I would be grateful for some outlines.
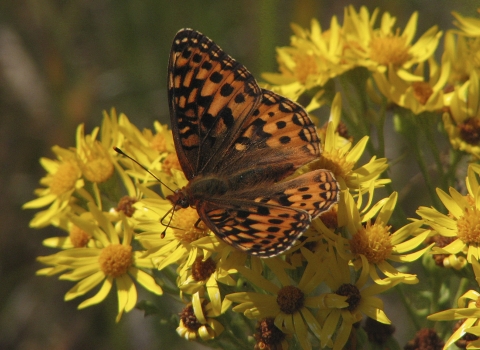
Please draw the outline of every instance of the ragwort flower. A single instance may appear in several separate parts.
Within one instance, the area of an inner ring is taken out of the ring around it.
[[[432,56],[428,60],[417,65],[412,73],[407,74],[403,71],[390,70],[386,73],[381,73],[377,72],[373,73],[373,78],[381,93],[389,100],[399,106],[409,109],[415,114],[419,114],[425,111],[440,111],[444,106],[444,94],[443,89],[447,83],[450,72],[450,61],[443,60],[440,68]],[[425,71],[429,72],[428,80],[424,77]],[[428,69],[425,65],[428,61]]]
[[[453,242],[443,248],[435,247],[431,250],[433,254],[450,254],[455,255],[461,253],[466,255],[467,261],[471,263],[474,259],[478,260],[480,256],[480,188],[477,177],[480,172],[480,166],[476,164],[471,164],[468,169],[468,175],[466,181],[468,195],[463,195],[450,186],[449,195],[437,187],[437,194],[442,202],[449,211],[448,215],[442,214],[433,208],[421,207],[416,211],[428,225],[442,236],[456,238]]]
[[[313,295],[314,291],[326,276],[326,269],[318,269],[318,264],[308,264],[305,269],[298,283],[293,283],[285,270],[292,268],[287,263],[277,258],[265,260],[265,264],[269,267],[282,286],[281,287],[257,273],[246,268],[238,267],[238,272],[268,294],[251,292],[239,292],[226,295],[226,299],[240,304],[232,309],[237,312],[243,312],[246,317],[260,320],[266,318],[273,318],[275,326],[287,334],[294,334],[297,340],[303,349],[311,349],[312,345],[308,338],[309,330],[316,338],[321,339],[322,328],[313,315],[311,310],[326,304],[332,307],[346,307],[345,297],[337,295]]]
[[[68,206],[73,200],[72,196],[76,190],[80,189],[84,186],[84,182],[81,176],[81,171],[74,151],[65,149],[55,145],[52,149],[56,155],[58,160],[53,160],[46,158],[41,158],[40,162],[48,174],[43,178],[39,182],[47,188],[37,189],[35,192],[39,198],[33,200],[28,202],[23,205],[23,209],[41,208],[50,205],[49,208],[36,214],[30,223],[30,227],[36,228],[40,228],[51,224],[55,217],[68,210]]]
[[[179,336],[188,340],[194,340],[198,338],[205,341],[213,339],[220,335],[224,331],[224,326],[213,317],[219,316],[213,310],[211,303],[209,303],[197,293],[192,296],[192,302],[185,307],[180,314],[180,323],[176,330]],[[226,311],[230,305],[229,301],[223,306],[222,313]]]
[[[449,103],[450,107],[448,112],[443,114],[444,127],[448,134],[452,147],[468,153],[480,159],[480,88],[479,77],[476,71],[472,71],[470,79],[460,87],[455,89]]]
[[[458,299],[458,308],[454,308],[442,311],[428,316],[428,320],[437,321],[462,320],[464,321],[445,343],[444,349],[448,348],[470,331],[476,335],[480,334],[479,330],[480,320],[480,293],[475,290],[469,290]],[[477,283],[480,281],[480,265],[477,259],[471,261]],[[472,345],[467,348],[477,348]]]
[[[281,73],[265,73],[261,76],[268,82],[274,84],[272,89],[296,101],[302,93],[314,87],[321,87],[326,84],[328,80],[343,73],[352,67],[342,57],[344,44],[342,40],[341,29],[335,16],[332,17],[330,29],[322,32],[320,25],[317,20],[312,20],[310,30],[303,29],[297,25],[291,25],[294,33],[291,39],[291,46],[287,47],[277,48],[277,59],[279,63],[279,68]]]
[[[368,163],[362,166],[355,168],[356,164],[363,154],[368,141],[368,136],[364,137],[352,147],[352,142],[339,135],[337,131],[337,127],[340,121],[341,107],[341,96],[337,94],[332,105],[332,112],[327,127],[325,136],[322,142],[323,150],[321,158],[309,164],[309,170],[322,169],[327,169],[333,172],[342,189],[349,189],[353,191],[357,191],[364,192],[372,187],[380,187],[391,181],[388,179],[378,179],[380,176],[388,167],[386,158],[377,159],[373,156]]]
[[[352,5],[345,9],[344,31],[349,53],[355,61],[355,65],[365,67],[372,71],[383,73],[390,67],[397,70],[407,70],[414,65],[422,62],[428,59],[435,51],[442,33],[438,31],[438,27],[434,26],[426,32],[414,43],[412,42],[416,32],[418,13],[414,12],[410,18],[402,34],[399,28],[395,29],[393,27],[397,19],[386,12],[382,16],[379,29],[374,27],[378,13],[378,9],[375,10],[371,16],[366,8],[362,6],[358,14]]]
[[[424,242],[431,232],[421,228],[423,222],[419,221],[408,224],[392,233],[388,222],[394,210],[398,196],[395,192],[387,198],[380,201],[367,211],[361,214],[353,198],[349,193],[344,194],[348,216],[347,227],[352,236],[348,243],[350,253],[346,254],[344,250],[338,251],[347,260],[351,260],[356,270],[362,269],[362,275],[366,278],[368,274],[374,282],[378,284],[390,283],[389,278],[402,277],[402,283],[414,284],[418,282],[416,275],[403,273],[399,271],[388,262],[412,262],[419,258],[432,247],[430,246],[414,252],[410,252]],[[377,273],[377,269],[388,278],[383,280]]]
[[[114,282],[116,283],[119,311],[116,319],[117,323],[124,312],[129,312],[134,308],[137,301],[137,291],[133,280],[135,280],[151,292],[158,295],[162,294],[162,290],[151,275],[142,269],[150,269],[154,267],[150,259],[143,258],[144,252],[134,251],[131,244],[133,232],[126,219],[123,219],[122,232],[118,232],[109,220],[107,216],[96,207],[90,203],[89,209],[95,221],[87,220],[71,215],[70,219],[73,223],[89,234],[97,241],[98,247],[87,247],[67,249],[52,255],[39,257],[38,261],[50,266],[38,271],[38,275],[49,275],[66,271],[59,278],[64,280],[77,281],[76,285],[67,292],[65,296],[66,301],[82,296],[100,284],[100,289],[97,294],[81,303],[77,308],[81,309],[102,302],[111,290]]]

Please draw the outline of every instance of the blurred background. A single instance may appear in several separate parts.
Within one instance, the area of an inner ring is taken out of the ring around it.
[[[443,31],[453,27],[452,9],[466,16],[475,16],[480,1],[414,0],[390,1],[326,1],[304,0],[186,1],[154,0],[132,1],[80,0],[74,1],[0,0],[0,221],[2,228],[0,235],[0,349],[203,349],[203,346],[189,343],[176,336],[174,327],[162,325],[156,317],[145,318],[137,309],[126,315],[119,324],[115,324],[116,298],[112,297],[100,305],[77,311],[78,301],[64,302],[62,297],[73,284],[53,278],[36,277],[34,272],[42,266],[35,261],[36,256],[54,253],[41,245],[42,239],[59,234],[54,228],[31,230],[27,225],[35,212],[21,210],[21,205],[34,198],[33,192],[44,172],[38,161],[40,157],[52,157],[51,146],[71,147],[75,145],[75,129],[79,123],[85,123],[87,132],[101,123],[102,111],[115,107],[140,128],[152,126],[155,119],[167,124],[169,115],[166,97],[166,72],[171,42],[178,29],[189,27],[203,32],[244,65],[257,77],[264,71],[276,71],[275,47],[289,45],[291,21],[309,28],[311,18],[316,17],[324,29],[329,29],[331,16],[336,15],[342,24],[344,7],[352,3],[357,9],[363,4],[372,12],[375,6],[396,16],[398,27],[403,28],[413,11],[419,11],[417,37],[433,25],[438,25]],[[165,307],[165,317],[178,310]],[[166,306],[172,300],[164,297]]]

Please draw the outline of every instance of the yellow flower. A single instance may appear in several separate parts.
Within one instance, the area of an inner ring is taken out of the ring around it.
[[[97,286],[101,284],[100,289],[96,295],[82,302],[77,308],[81,309],[102,302],[111,290],[114,282],[116,282],[119,312],[116,319],[117,323],[124,312],[129,312],[134,308],[137,301],[137,291],[133,279],[145,287],[149,291],[158,295],[162,294],[162,290],[151,275],[142,270],[154,268],[150,260],[142,257],[145,252],[133,251],[131,243],[133,232],[126,219],[122,219],[123,227],[122,232],[117,232],[114,227],[109,221],[107,216],[90,202],[88,206],[95,222],[71,215],[70,220],[77,226],[83,230],[97,241],[98,247],[88,247],[67,249],[52,255],[37,258],[40,262],[51,266],[37,271],[38,275],[47,275],[67,271],[59,277],[64,280],[79,281],[76,285],[66,293],[64,300],[68,301],[85,294]]]
[[[442,33],[438,31],[437,26],[434,26],[426,32],[413,44],[412,42],[416,32],[418,13],[414,12],[410,18],[402,34],[399,28],[395,29],[393,27],[397,19],[386,12],[382,16],[379,28],[374,28],[378,13],[378,8],[370,15],[366,7],[361,7],[358,14],[353,6],[349,6],[345,11],[344,30],[349,53],[357,66],[363,66],[372,71],[385,72],[390,65],[393,69],[403,70],[407,70],[414,65],[422,62],[428,59],[435,51]]]
[[[113,151],[112,149],[113,145],[109,142],[101,142],[95,139],[100,131],[98,127],[93,130],[91,135],[84,135],[84,125],[80,124],[77,129],[77,153],[83,176],[92,183],[101,183],[107,181],[114,173]]]
[[[423,243],[431,232],[421,228],[422,222],[418,221],[409,224],[391,233],[391,226],[387,225],[395,207],[398,196],[395,192],[387,198],[380,201],[369,210],[361,214],[353,198],[349,193],[345,193],[345,200],[348,216],[347,227],[352,236],[348,243],[349,248],[351,253],[347,254],[342,250],[338,250],[344,259],[351,260],[356,270],[362,269],[362,274],[365,278],[369,275],[374,282],[378,284],[390,283],[390,278],[402,277],[402,283],[414,284],[418,282],[416,275],[401,273],[387,261],[400,263],[411,262],[419,258],[432,247],[430,246],[420,250],[408,253]],[[377,273],[377,269],[388,278],[383,280]]]
[[[221,255],[217,253],[213,256],[209,256],[197,255],[195,259],[191,263],[191,259],[187,259],[177,270],[179,273],[177,283],[180,290],[189,294],[193,294],[205,288],[208,294],[213,309],[217,314],[221,314],[222,300],[218,282],[231,286],[236,286],[236,281],[230,276],[237,271],[228,267],[225,262],[221,259]],[[193,251],[197,254],[197,249]]]
[[[176,330],[179,336],[188,340],[195,340],[199,337],[201,340],[205,341],[213,339],[220,335],[223,332],[224,328],[221,323],[214,319],[218,314],[214,313],[211,305],[196,292],[192,297],[192,303],[187,305],[180,314],[180,323]],[[228,301],[223,308],[222,313],[226,311],[230,305]]]
[[[195,209],[191,208],[176,210],[171,218],[172,203],[144,186],[138,185],[145,197],[134,205],[136,209],[134,216],[136,221],[135,230],[143,231],[135,237],[148,251],[147,256],[152,259],[155,266],[160,270],[171,264],[181,263],[188,258],[191,264],[196,258],[198,248],[191,244],[203,237],[213,243],[218,245],[218,240],[199,219],[198,213]],[[186,181],[182,172],[182,176],[177,172],[180,181]]]
[[[373,73],[373,78],[380,91],[388,100],[393,102],[399,106],[409,109],[415,114],[419,114],[425,111],[436,111],[441,110],[444,106],[444,96],[443,89],[448,80],[450,71],[450,62],[444,59],[440,68],[432,56],[428,61],[418,64],[412,73],[406,70],[398,71],[390,69],[387,73],[383,73],[377,72]],[[429,78],[425,81],[424,74],[428,63]]]
[[[286,334],[294,334],[303,349],[311,349],[311,344],[308,338],[308,330],[320,340],[322,329],[310,310],[317,308],[326,303],[333,306],[346,307],[345,297],[337,296],[311,295],[323,280],[326,274],[326,269],[318,269],[318,264],[308,264],[305,269],[297,284],[292,282],[285,270],[292,268],[287,263],[278,258],[273,258],[264,261],[281,285],[281,287],[252,270],[240,266],[236,268],[242,276],[249,280],[268,294],[251,292],[241,292],[229,294],[225,298],[239,304],[232,309],[236,312],[243,312],[246,317],[256,319],[273,318],[275,326]]]
[[[444,113],[443,118],[444,126],[449,136],[452,147],[471,154],[477,158],[480,158],[480,106],[479,102],[480,98],[479,77],[476,71],[472,71],[470,79],[460,87],[455,90],[450,101],[450,113]]]
[[[294,33],[291,39],[291,46],[287,47],[277,48],[277,59],[279,63],[279,68],[281,73],[265,73],[261,76],[268,82],[274,84],[273,90],[296,101],[300,95],[307,90],[316,87],[321,87],[330,79],[343,73],[352,67],[342,57],[344,46],[341,34],[341,29],[335,16],[332,17],[330,29],[322,32],[320,25],[316,19],[311,20],[311,30],[306,30],[296,25],[291,25]]]
[[[368,136],[363,137],[356,145],[352,147],[352,143],[338,134],[336,130],[340,120],[341,108],[341,99],[340,94],[337,94],[332,105],[332,111],[327,128],[325,137],[322,141],[323,147],[323,152],[321,158],[313,162],[309,166],[310,170],[321,169],[327,169],[333,172],[342,189],[349,189],[356,191],[364,192],[372,187],[380,187],[391,181],[388,179],[377,179],[388,167],[386,158],[377,159],[373,156],[368,163],[355,169],[356,164],[363,154],[368,140]]]
[[[458,21],[453,23],[461,30],[464,35],[471,37],[480,37],[480,19],[475,18],[471,17],[464,17],[462,16],[458,13],[454,11],[453,10],[452,14],[457,20]]]
[[[288,350],[288,343],[286,339],[286,335],[279,329],[275,326],[273,318],[264,318],[258,322],[256,328],[256,332],[254,336],[256,343],[253,350]]]
[[[343,349],[351,332],[353,324],[359,322],[362,318],[362,314],[387,325],[391,323],[383,309],[383,302],[376,296],[403,281],[403,277],[396,277],[389,279],[390,284],[379,285],[375,284],[365,287],[365,270],[352,285],[352,272],[348,262],[330,250],[313,253],[306,250],[302,251],[309,265],[322,266],[322,270],[327,271],[324,280],[331,292],[318,296],[322,302],[318,303],[319,311],[315,317],[322,326],[320,334],[321,345],[322,349],[327,346],[336,350]]]
[[[435,247],[431,250],[433,254],[453,254],[464,253],[467,257],[467,261],[471,263],[474,259],[478,260],[480,256],[480,204],[479,185],[476,174],[480,174],[480,166],[477,164],[471,164],[468,169],[466,182],[468,194],[464,196],[452,187],[449,190],[450,195],[437,188],[437,194],[442,202],[449,211],[448,215],[442,214],[433,208],[421,207],[417,210],[417,214],[421,216],[424,221],[442,236],[456,238],[453,242],[443,248]]]
[[[163,171],[168,172],[171,167],[172,158],[176,159],[175,149],[172,134],[167,125],[163,125],[156,121],[154,123],[154,127],[155,133],[148,129],[141,131],[133,124],[132,124],[124,113],[119,116],[119,129],[125,136],[125,141],[123,145],[123,151],[144,166],[151,170]],[[130,169],[134,171],[138,168],[130,161],[125,159],[121,162]],[[130,174],[137,178],[145,178],[147,174],[142,170],[136,171],[136,175]],[[181,170],[180,167],[175,165],[174,168]],[[167,165],[162,166],[166,160]],[[151,175],[148,179],[152,180]]]
[[[68,236],[51,237],[44,240],[43,245],[48,247],[60,249],[66,249],[86,247],[96,247],[96,242],[90,234],[81,228],[75,225],[69,218],[69,214],[64,214],[59,217],[59,221],[54,224],[68,233]],[[83,220],[90,221],[94,222],[90,212],[84,212],[80,216]]]
[[[434,321],[465,320],[460,326],[450,337],[445,343],[444,349],[448,348],[461,338],[462,338],[465,333],[470,331],[473,333],[478,335],[480,315],[480,310],[479,306],[480,298],[480,293],[474,290],[469,290],[458,299],[458,308],[449,309],[428,316],[427,318],[432,321]],[[473,259],[471,261],[477,283],[480,281],[480,265],[477,259]],[[475,347],[467,347],[471,349]]]
[[[30,227],[36,228],[40,228],[51,224],[55,217],[64,212],[68,211],[68,207],[71,202],[73,193],[84,186],[84,182],[81,178],[81,171],[74,152],[70,150],[64,149],[55,145],[52,149],[56,155],[58,160],[53,160],[46,158],[41,158],[40,162],[48,174],[43,178],[39,182],[47,188],[36,189],[35,193],[39,198],[26,203],[22,206],[25,209],[39,208],[50,205],[48,209],[37,213],[30,223]]]
[[[480,67],[480,55],[480,38],[468,38],[453,31],[447,31],[445,38],[445,48],[444,50],[448,60],[451,64],[451,72],[448,81],[451,86],[454,87],[465,82],[469,79],[470,75],[475,69]]]

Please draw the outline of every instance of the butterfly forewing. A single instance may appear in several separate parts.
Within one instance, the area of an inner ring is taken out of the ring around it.
[[[262,101],[258,107],[245,123],[244,127],[232,146],[214,169],[215,173],[229,176],[243,172],[252,167],[261,170],[264,175],[265,181],[272,179],[278,181],[293,173],[297,168],[319,157],[321,153],[319,141],[315,127],[303,107],[271,91],[262,89]]]
[[[261,96],[261,91],[253,77],[244,66],[234,60],[209,39],[200,33],[187,29],[178,32],[173,42],[169,65],[168,90],[174,140],[180,163],[188,180],[204,172],[215,165],[223,157],[223,153],[231,144],[241,129],[244,122],[252,113],[260,102]]]

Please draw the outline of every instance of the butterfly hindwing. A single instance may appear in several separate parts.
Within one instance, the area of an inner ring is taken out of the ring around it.
[[[329,210],[332,205],[338,202],[340,191],[339,185],[332,173],[326,170],[314,170],[287,181],[276,183],[254,200],[257,202],[285,207],[300,209],[308,212],[313,219],[317,217],[322,213]]]
[[[219,154],[228,148],[240,131],[244,122],[252,113],[260,102],[261,96],[261,91],[252,75],[247,69],[224,52],[219,46],[202,34],[189,29],[185,29],[178,32],[173,42],[169,64],[168,77],[168,84],[169,100],[173,134],[178,158],[188,180],[203,172],[206,167],[211,167],[222,158]]]
[[[210,204],[197,208],[206,225],[220,238],[227,243],[249,254],[265,258],[275,256],[291,248],[296,241],[308,227],[310,223],[310,216],[306,211],[290,208],[285,208],[257,203],[251,201],[231,200],[219,206]]]

